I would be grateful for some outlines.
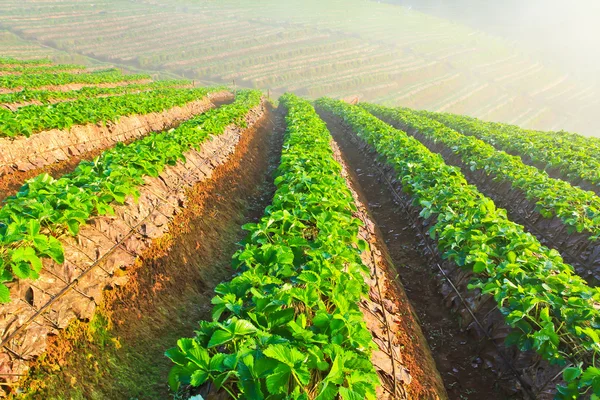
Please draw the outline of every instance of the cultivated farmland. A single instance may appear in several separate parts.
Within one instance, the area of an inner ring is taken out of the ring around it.
[[[572,133],[533,130],[459,115],[321,97],[313,102],[291,93],[269,98],[264,91],[222,85],[200,86],[189,80],[153,80],[149,74],[124,73],[118,68],[53,63],[47,58],[20,59],[0,57],[0,275],[0,386],[8,398],[115,398],[366,399],[581,399],[599,397],[600,371],[595,363],[600,349],[600,200],[598,196],[598,139]],[[417,84],[397,93],[398,99],[419,96]]]

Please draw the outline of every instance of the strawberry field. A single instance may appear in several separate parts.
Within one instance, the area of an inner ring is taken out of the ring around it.
[[[311,101],[290,92],[274,99],[262,91],[221,85],[201,86],[186,80],[153,80],[150,75],[75,64],[55,64],[48,59],[28,60],[0,57],[0,372],[1,396],[15,398],[342,399],[596,399],[600,397],[600,290],[600,200],[598,196],[598,140],[573,133],[530,130],[514,125],[486,122],[472,117],[364,102],[352,104],[328,96]],[[366,84],[396,70],[382,54],[376,55],[380,69],[353,57],[349,49],[338,49],[365,76],[326,78],[314,95],[325,94],[350,78]],[[417,99],[425,89],[404,66],[404,89],[385,97]],[[420,44],[420,50],[453,58],[457,49]],[[274,64],[246,69],[257,77],[273,73]],[[315,58],[315,68],[326,75],[332,66]],[[443,75],[440,81],[461,83],[459,75]],[[308,78],[298,75],[298,92],[309,95],[301,83]],[[468,97],[454,92],[457,104]]]

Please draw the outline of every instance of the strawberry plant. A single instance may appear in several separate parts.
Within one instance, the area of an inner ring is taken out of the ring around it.
[[[0,109],[0,136],[12,137],[22,135],[28,136],[44,130],[57,129],[69,130],[73,125],[102,122],[115,121],[122,116],[138,114],[142,115],[154,112],[159,112],[172,107],[182,105],[205,97],[207,93],[205,88],[189,89],[166,88],[140,93],[128,93],[118,96],[90,98],[47,105],[30,105],[22,107],[13,112],[5,109]]]
[[[287,93],[280,100],[288,112],[286,117],[287,129],[281,161],[275,182],[277,187],[273,200],[260,222],[243,227],[250,232],[242,249],[234,255],[234,266],[240,271],[231,281],[217,286],[213,300],[213,321],[201,321],[195,337],[179,340],[176,346],[165,353],[175,364],[168,378],[174,391],[183,385],[196,387],[210,382],[236,399],[346,399],[375,399],[375,390],[380,381],[370,361],[371,350],[375,347],[357,304],[368,291],[361,274],[369,272],[360,260],[360,252],[368,245],[357,237],[361,222],[351,214],[356,210],[352,196],[341,174],[341,166],[335,161],[330,145],[331,136],[309,102]]]
[[[439,121],[463,134],[474,136],[502,150],[529,157],[533,161],[548,167],[560,170],[564,176],[577,184],[582,180],[598,185],[600,184],[600,143],[597,138],[587,138],[579,135],[562,132],[542,132],[523,129],[517,126],[499,123],[485,122],[471,117],[449,114],[423,112],[423,114]]]
[[[128,196],[138,197],[138,187],[144,183],[144,176],[158,176],[165,167],[184,159],[184,153],[193,148],[197,148],[212,135],[220,135],[229,124],[243,126],[247,112],[261,102],[261,93],[257,91],[240,91],[234,103],[209,111],[183,123],[178,128],[165,132],[154,133],[127,145],[121,143],[91,161],[82,161],[73,172],[56,179],[44,173],[28,181],[15,196],[7,198],[4,205],[0,210],[0,302],[9,302],[9,291],[5,283],[15,279],[37,279],[42,266],[41,258],[50,258],[59,263],[64,262],[62,246],[56,238],[64,234],[76,236],[81,226],[93,215],[113,214],[112,204],[123,204]],[[205,93],[212,89],[204,89]]]
[[[45,104],[49,104],[53,101],[70,100],[81,100],[106,95],[116,95],[158,89],[170,88],[180,86],[190,85],[191,82],[184,80],[167,80],[165,81],[158,81],[146,84],[131,84],[123,86],[111,87],[106,88],[100,87],[85,87],[81,89],[73,91],[61,91],[24,89],[18,92],[0,94],[0,104],[23,103],[36,101]]]
[[[568,366],[564,377],[567,385],[558,387],[557,399],[575,399],[585,395],[600,396],[599,370],[596,366],[596,359],[600,352],[600,289],[589,287],[584,280],[575,274],[571,266],[564,263],[559,253],[542,246],[536,238],[508,219],[505,210],[496,208],[493,202],[468,183],[458,168],[447,166],[440,155],[431,152],[417,140],[383,122],[362,108],[331,99],[318,99],[317,106],[338,116],[394,168],[405,191],[414,198],[414,204],[422,208],[421,217],[434,219],[429,234],[437,242],[437,246],[443,257],[474,273],[469,287],[493,296],[506,322],[513,330],[507,339],[507,345],[515,345],[522,351],[534,350],[550,363]]]
[[[557,217],[573,231],[589,233],[592,240],[597,240],[600,236],[600,199],[594,192],[585,191],[562,180],[550,178],[547,173],[529,165],[524,164],[520,158],[495,149],[494,147],[475,137],[464,135],[448,127],[437,121],[424,116],[420,113],[404,108],[388,108],[376,105],[361,103],[361,106],[375,115],[400,124],[404,127],[415,130],[427,138],[435,142],[440,142],[460,156],[464,164],[468,166],[473,170],[483,170],[487,175],[494,174],[496,179],[510,183],[514,187],[522,190],[527,199],[536,202],[537,208],[541,215],[547,218]]]
[[[36,88],[44,86],[55,85],[80,84],[96,84],[126,82],[133,82],[145,79],[150,79],[150,76],[141,74],[131,75],[124,75],[115,69],[79,74],[61,73],[52,74],[48,73],[0,76],[0,88],[6,88],[10,89],[21,88]]]
[[[51,60],[47,59],[21,60],[10,57],[0,57],[0,66],[3,65],[10,65],[29,66],[38,65],[51,64]]]
[[[67,71],[84,70],[86,67],[82,65],[65,64],[53,65],[17,65],[5,66],[0,63],[0,71],[15,72],[27,74],[33,74],[46,73],[58,71]]]

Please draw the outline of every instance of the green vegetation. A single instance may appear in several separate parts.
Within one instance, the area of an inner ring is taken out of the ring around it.
[[[357,210],[331,146],[331,135],[310,102],[288,93],[280,99],[287,127],[273,201],[259,221],[243,227],[250,232],[232,261],[238,272],[231,281],[217,284],[212,302],[212,321],[202,321],[193,338],[182,338],[166,353],[165,364],[174,363],[168,380],[171,388],[186,396],[207,383],[235,398],[326,400],[375,399],[380,380],[371,361],[376,345],[358,305],[370,289],[363,279],[369,271],[360,259],[368,244],[359,238],[360,220],[353,215]],[[585,398],[600,399],[600,368],[595,361],[600,352],[600,288],[590,287],[556,251],[547,248],[465,180],[459,169],[450,166],[416,139],[375,117],[391,121],[451,150],[468,167],[521,190],[545,218],[558,217],[570,230],[589,234],[591,240],[600,239],[600,201],[597,196],[556,178],[501,150],[519,154],[558,170],[575,181],[600,182],[600,140],[563,132],[530,131],[510,125],[483,122],[473,118],[367,104],[354,106],[329,98],[318,99],[317,107],[342,119],[391,166],[430,228],[429,233],[441,255],[463,269],[471,279],[469,289],[492,296],[511,331],[506,342],[562,368],[565,385],[557,387],[557,400]],[[205,5],[208,35],[216,22],[208,11],[227,10],[218,28],[221,37],[207,39],[202,52],[190,45],[189,54],[160,53],[174,43],[162,43],[129,60],[133,64],[159,65],[177,71],[222,79],[239,79],[252,86],[272,85],[278,90],[289,88],[311,97],[330,91],[341,97],[364,85],[370,98],[384,97],[391,102],[415,97],[443,108],[470,103],[483,86],[433,60],[453,58],[464,51],[453,44],[462,30],[442,31],[424,40],[389,38],[390,30],[368,24],[354,28],[354,19],[328,26],[333,10],[325,6],[322,16],[310,17],[299,7],[287,5],[298,12],[296,24],[274,23],[257,14],[256,5],[241,6],[253,19],[240,21],[230,0]],[[129,144],[117,144],[93,160],[85,160],[56,179],[45,173],[26,181],[15,195],[0,186],[0,194],[7,196],[0,209],[0,303],[9,303],[14,282],[38,279],[44,262],[65,263],[62,237],[76,237],[92,217],[113,215],[116,207],[137,199],[146,177],[158,177],[165,168],[185,159],[186,151],[200,148],[213,135],[219,135],[231,124],[244,128],[248,113],[262,102],[261,91],[240,89],[234,102],[198,115],[165,132],[155,132]],[[21,90],[0,95],[0,103],[15,110],[0,108],[0,138],[27,136],[50,129],[67,129],[79,124],[117,122],[120,117],[158,112],[199,100],[226,87],[192,88],[189,81],[138,82],[149,75],[124,75],[117,70],[64,72],[84,68],[76,64],[54,65],[48,60],[28,61],[0,58],[0,88]],[[110,319],[99,313],[86,328],[77,329],[98,341],[94,351],[109,351],[102,363],[112,365],[120,347],[109,331]],[[127,381],[110,387],[111,394],[126,386],[135,393],[144,391],[135,384],[159,377],[158,368],[150,376],[138,371],[134,380],[124,377],[143,362],[135,358],[138,347],[126,349],[126,367],[110,366]],[[74,19],[72,9],[85,13],[85,7],[67,0],[48,8],[58,13],[57,28]],[[93,50],[104,41],[89,44],[90,37],[100,33],[83,31],[60,44]],[[418,36],[422,15],[404,15],[409,24],[401,30]],[[92,86],[70,91],[34,88],[79,83]],[[181,329],[153,345],[154,350],[186,334]],[[86,389],[99,384],[102,376],[92,371],[93,383],[72,393],[83,398]],[[426,95],[442,86],[453,94],[433,100]],[[33,379],[42,387],[45,373],[53,368],[50,361]],[[190,37],[191,25],[183,25],[173,38]],[[112,58],[120,60],[133,50],[124,45]],[[0,6],[11,15],[22,15],[10,2]],[[276,72],[290,57],[296,58],[283,75]],[[402,63],[404,45],[413,49],[410,61]],[[150,4],[152,18],[167,18],[170,11],[156,12]],[[135,29],[153,29],[155,19],[149,19]],[[272,16],[280,16],[284,6],[273,4]],[[181,11],[188,0],[174,0],[174,8]],[[116,8],[109,15],[123,17],[126,11]],[[77,365],[86,365],[85,354],[75,358]],[[368,37],[382,41],[377,46],[363,41]],[[52,382],[68,392],[69,382]],[[194,4],[189,10],[192,15],[204,8]],[[489,59],[479,54],[484,72]],[[169,330],[159,322],[156,332]],[[94,13],[96,23],[107,17]],[[8,152],[13,143],[3,140]],[[437,19],[426,22],[439,27]],[[170,318],[166,308],[161,318]],[[239,29],[249,30],[242,38]]]
[[[206,89],[187,89],[168,88],[138,93],[128,93],[117,96],[82,99],[70,102],[62,102],[50,105],[30,105],[22,107],[13,112],[5,109],[0,109],[0,136],[14,137],[21,135],[29,136],[44,130],[57,129],[69,129],[74,125],[102,122],[115,121],[120,117],[130,115],[157,112],[176,106],[180,106],[192,101],[199,100],[207,95]]]
[[[286,119],[288,126],[273,202],[259,223],[244,226],[250,233],[243,249],[234,255],[234,264],[241,272],[231,282],[219,284],[213,301],[213,322],[201,322],[195,338],[179,339],[177,347],[166,352],[176,365],[171,372],[170,383],[175,390],[181,385],[199,386],[208,381],[229,392],[233,398],[270,399],[375,399],[375,388],[379,381],[369,358],[374,344],[357,304],[368,291],[361,274],[368,272],[360,259],[360,250],[368,245],[357,237],[360,221],[351,215],[355,209],[352,197],[341,174],[341,166],[334,160],[330,144],[331,136],[309,103],[292,95],[284,95],[281,100],[288,113]]]
[[[28,181],[15,196],[9,197],[0,211],[0,302],[9,302],[9,291],[3,283],[16,279],[37,278],[42,267],[41,258],[50,258],[59,264],[64,262],[62,244],[55,238],[64,234],[77,235],[81,226],[93,215],[109,215],[114,212],[111,203],[123,204],[128,196],[138,197],[138,187],[144,183],[143,176],[157,176],[168,165],[173,165],[184,158],[184,153],[192,148],[197,148],[212,135],[219,135],[230,123],[243,127],[245,117],[249,110],[259,104],[262,93],[255,91],[241,91],[234,103],[207,112],[187,121],[174,130],[151,134],[128,145],[120,144],[104,153],[93,161],[83,161],[73,172],[56,179],[45,173]],[[216,89],[195,89],[206,94]]]
[[[544,132],[528,130],[512,125],[480,121],[474,118],[457,115],[423,112],[424,115],[437,120],[466,135],[472,135],[502,150],[528,157],[533,161],[541,164],[549,168],[556,168],[567,178],[577,184],[582,180],[600,186],[600,145],[597,138],[586,138],[579,135],[562,132]]]
[[[0,76],[0,88],[14,89],[19,88],[37,88],[45,86],[75,84],[99,84],[112,83],[133,82],[148,79],[151,77],[144,74],[128,75],[124,75],[115,69],[96,72],[76,74],[66,73],[60,73],[52,74],[48,73],[25,75],[6,75]]]
[[[0,65],[12,65],[26,67],[38,65],[42,65],[51,63],[50,59],[43,59],[23,60],[17,59],[10,57],[0,57]]]
[[[557,399],[575,399],[582,395],[593,393],[593,398],[600,396],[600,369],[596,367],[596,359],[600,352],[600,311],[596,308],[600,298],[600,289],[589,287],[584,280],[574,274],[572,267],[564,263],[559,253],[542,246],[531,234],[525,233],[522,227],[508,220],[504,210],[496,208],[493,202],[468,184],[458,168],[447,166],[440,155],[432,153],[417,140],[383,122],[362,108],[330,99],[319,99],[317,105],[343,119],[351,128],[395,169],[404,188],[414,199],[414,203],[422,208],[421,217],[435,219],[429,233],[443,256],[475,274],[469,287],[494,296],[500,310],[513,331],[507,338],[507,345],[515,345],[523,351],[533,350],[549,362],[569,367],[564,372],[563,376],[568,385],[558,387]]]
[[[547,219],[556,216],[573,231],[589,233],[592,240],[600,239],[600,198],[593,192],[585,191],[562,180],[550,178],[546,173],[535,168],[524,164],[520,158],[497,150],[491,145],[472,136],[464,135],[444,125],[417,112],[404,108],[395,109],[369,104],[360,103],[362,107],[375,115],[400,124],[404,127],[415,130],[429,140],[442,143],[462,158],[463,163],[473,170],[481,170],[490,175],[494,175],[494,179],[510,183],[514,187],[522,190],[526,198],[536,202],[538,211]]]
[[[3,72],[31,74],[49,73],[56,72],[61,72],[81,70],[85,69],[86,67],[82,65],[69,64],[49,65],[4,65],[0,61],[0,71]]]
[[[100,87],[85,87],[81,89],[73,91],[32,90],[27,89],[17,92],[4,94],[0,94],[0,104],[26,103],[29,102],[39,102],[43,104],[50,104],[55,101],[74,100],[81,100],[94,98],[100,96],[116,95],[167,88],[190,85],[192,82],[185,80],[167,80],[165,81],[158,81],[146,84],[132,84],[121,86],[104,88]]]

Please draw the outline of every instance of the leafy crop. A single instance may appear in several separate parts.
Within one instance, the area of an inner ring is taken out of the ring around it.
[[[352,197],[340,173],[342,167],[334,160],[330,144],[331,136],[309,103],[293,95],[287,94],[280,99],[288,111],[286,121],[288,126],[281,162],[276,180],[277,189],[272,203],[259,223],[244,226],[250,233],[243,248],[234,255],[234,265],[240,272],[232,281],[218,285],[213,300],[213,322],[202,321],[194,339],[179,339],[177,347],[167,351],[166,355],[176,364],[170,374],[170,383],[174,390],[181,385],[199,386],[209,381],[238,399],[346,399],[375,399],[375,389],[379,381],[370,360],[370,355],[374,345],[357,304],[368,291],[361,274],[369,272],[360,260],[360,249],[366,249],[367,243],[357,238],[360,221],[351,214],[356,210]]]
[[[331,99],[319,99],[317,105],[339,116],[364,140],[378,152],[395,169],[404,188],[414,199],[414,204],[421,207],[421,217],[435,219],[429,233],[444,257],[473,272],[474,276],[469,287],[493,296],[506,321],[513,329],[507,340],[507,345],[515,345],[523,351],[533,350],[552,364],[569,365],[564,374],[567,385],[558,387],[557,399],[575,399],[586,393],[593,393],[593,398],[600,396],[600,369],[596,368],[595,361],[600,352],[600,289],[587,286],[586,282],[574,273],[572,267],[564,263],[559,253],[543,246],[520,226],[508,220],[505,210],[496,208],[493,202],[478,192],[474,186],[468,184],[459,169],[446,165],[440,155],[431,152],[417,140],[381,121],[362,108]]]
[[[101,122],[116,121],[118,117],[136,114],[147,114],[153,112],[159,112],[172,107],[182,105],[206,96],[206,90],[202,88],[194,89],[185,89],[167,88],[141,93],[128,93],[118,96],[91,98],[83,99],[70,102],[63,102],[50,105],[30,105],[22,107],[13,112],[5,109],[0,109],[0,136],[14,137],[20,135],[29,136],[40,131],[54,129],[68,129],[74,125]]]
[[[13,72],[28,74],[48,73],[58,71],[65,71],[84,70],[86,67],[82,65],[67,64],[51,65],[19,65],[3,66],[0,62],[0,71]]]
[[[423,112],[424,115],[431,117],[464,134],[474,136],[500,149],[529,157],[535,162],[560,170],[563,175],[577,183],[582,180],[598,185],[600,181],[600,145],[596,138],[585,138],[579,135],[562,132],[542,132],[523,129],[513,125],[480,121],[474,118],[459,115]]]
[[[20,65],[24,66],[39,65],[49,64],[52,62],[48,59],[23,60],[16,59],[11,57],[0,57],[0,65]]]
[[[70,100],[81,100],[106,95],[114,95],[144,91],[155,89],[161,89],[189,85],[191,81],[181,80],[166,80],[143,84],[131,84],[122,86],[102,88],[104,87],[85,87],[81,89],[73,91],[32,90],[30,89],[25,89],[21,91],[12,93],[0,94],[0,104],[4,104],[34,102],[39,102],[43,104],[49,104],[53,101]]]
[[[128,196],[138,197],[138,187],[144,183],[143,176],[157,177],[166,166],[184,159],[184,153],[192,148],[198,148],[211,135],[220,135],[229,124],[243,126],[245,117],[249,110],[259,104],[262,94],[257,91],[240,91],[234,103],[209,111],[183,123],[178,128],[162,133],[154,133],[127,145],[119,144],[92,161],[84,161],[71,173],[55,179],[47,174],[40,175],[28,181],[15,196],[7,198],[4,205],[0,210],[0,302],[9,302],[9,290],[3,283],[16,279],[37,279],[42,266],[41,258],[50,258],[59,264],[64,262],[63,248],[57,237],[64,234],[77,235],[81,226],[93,215],[108,215],[114,212],[112,203],[123,204]],[[211,89],[203,89],[207,94]]]
[[[514,187],[522,190],[527,199],[535,201],[539,212],[547,219],[556,216],[573,231],[581,232],[586,231],[591,235],[591,239],[596,240],[600,237],[600,199],[594,192],[585,191],[562,180],[550,178],[546,172],[541,171],[534,167],[524,164],[520,158],[497,150],[492,146],[472,136],[464,135],[448,127],[437,121],[405,108],[389,108],[368,104],[361,104],[362,107],[376,115],[399,123],[403,126],[413,129],[434,142],[441,142],[462,158],[463,163],[473,170],[483,170],[487,175],[494,174],[497,180],[508,182]]]
[[[16,75],[8,75],[0,76],[0,88],[6,88],[10,89],[21,88],[35,88],[52,85],[81,84],[96,84],[126,82],[132,82],[150,78],[150,76],[144,74],[128,75],[123,75],[117,70],[106,70],[97,72],[76,74],[64,73],[59,73],[53,74],[49,73]]]

